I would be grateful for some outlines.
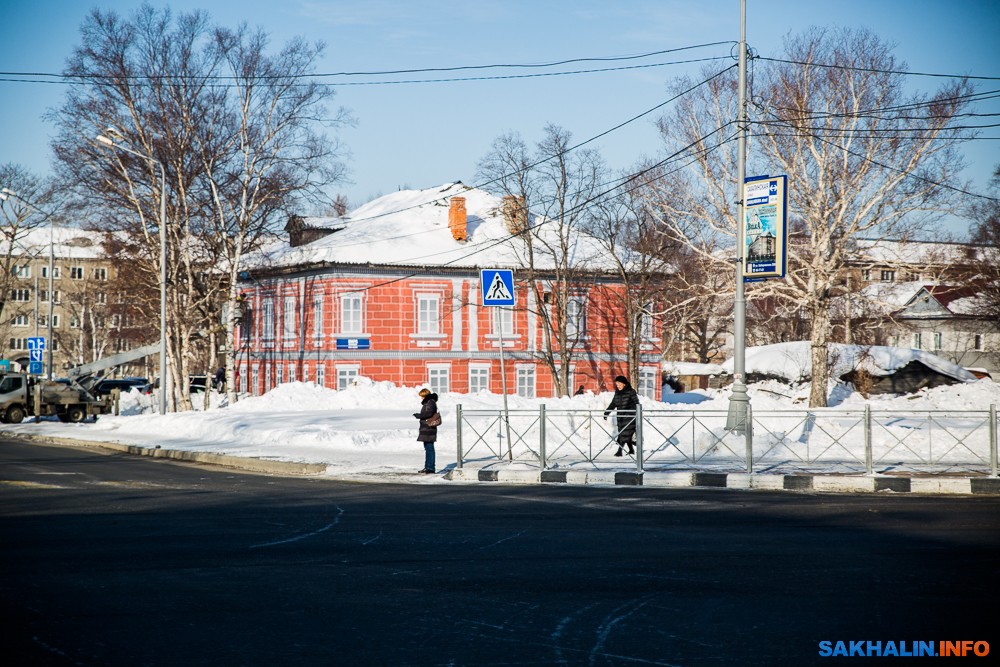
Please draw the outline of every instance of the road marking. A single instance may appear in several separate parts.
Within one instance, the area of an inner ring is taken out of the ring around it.
[[[281,540],[253,545],[250,546],[251,549],[256,548],[274,546],[290,543],[309,538],[327,531],[328,530],[339,523],[341,516],[345,511],[337,506],[337,515],[334,521],[312,532]]]

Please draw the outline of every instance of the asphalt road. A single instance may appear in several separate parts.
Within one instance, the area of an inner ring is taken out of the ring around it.
[[[819,642],[985,640],[999,653],[995,588],[1000,565],[1000,499],[993,497],[826,494],[642,487],[363,484],[255,475],[81,448],[53,447],[2,441],[0,447],[0,593],[4,623],[3,663],[11,665],[820,665],[864,660],[819,657]]]

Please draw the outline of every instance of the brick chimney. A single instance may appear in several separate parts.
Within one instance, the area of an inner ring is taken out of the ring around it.
[[[502,213],[505,225],[510,234],[519,234],[527,229],[527,213],[525,209],[524,198],[511,195],[503,196],[502,209]]]
[[[450,203],[450,207],[448,216],[449,228],[455,240],[464,242],[467,237],[467,215],[465,206],[466,198],[459,196],[451,197]]]

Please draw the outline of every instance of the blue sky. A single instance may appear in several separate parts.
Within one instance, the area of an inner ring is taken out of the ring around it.
[[[243,21],[266,28],[277,45],[295,35],[326,42],[327,48],[318,72],[365,71],[511,63],[537,63],[573,58],[624,56],[706,43],[739,40],[739,0],[529,1],[364,0],[202,1],[176,0],[168,4],[176,13],[202,7],[219,23],[234,26]],[[498,135],[514,129],[533,142],[550,121],[572,132],[576,140],[588,139],[664,101],[667,80],[681,73],[697,74],[698,64],[562,76],[462,82],[340,86],[334,103],[350,109],[358,123],[338,135],[350,151],[351,182],[332,188],[346,195],[352,207],[404,187],[423,188],[457,179],[473,185],[476,165]],[[804,2],[800,0],[748,0],[747,40],[763,56],[779,56],[782,35],[812,26],[865,26],[897,46],[896,52],[913,71],[1000,77],[1000,1],[987,0],[841,0],[837,2]],[[94,6],[127,14],[141,3],[127,0],[8,0],[0,40],[0,72],[59,72],[79,38],[78,27]],[[0,149],[0,162],[17,162],[42,175],[49,173],[49,141],[54,129],[41,118],[46,109],[59,106],[64,85],[0,82],[0,112],[4,134]],[[612,168],[624,168],[658,149],[652,114],[594,143]],[[1000,163],[1000,141],[980,140],[965,152],[971,167],[964,174],[976,192],[984,192],[994,165]],[[937,79],[908,77],[914,89],[931,90],[941,83]],[[729,54],[728,45],[693,52],[702,57]],[[979,112],[1000,113],[1000,101],[980,107]],[[1000,89],[1000,80],[979,83],[981,90]],[[408,78],[371,76],[351,80],[380,81]],[[663,62],[689,56],[678,54],[641,62]],[[1000,127],[984,130],[986,137],[1000,137]]]

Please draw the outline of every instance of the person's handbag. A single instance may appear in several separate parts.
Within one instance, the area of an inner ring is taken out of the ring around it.
[[[438,426],[442,424],[442,417],[440,413],[441,412],[437,412],[425,420],[425,424],[428,426],[434,427]]]

